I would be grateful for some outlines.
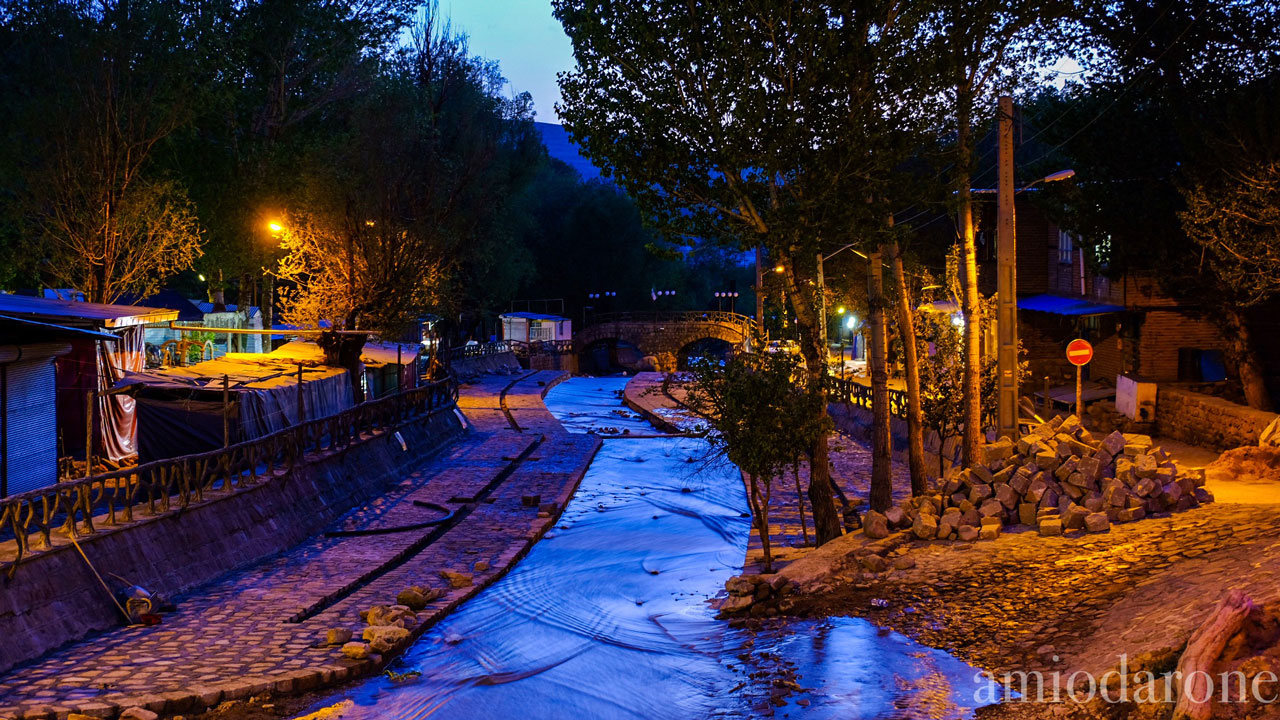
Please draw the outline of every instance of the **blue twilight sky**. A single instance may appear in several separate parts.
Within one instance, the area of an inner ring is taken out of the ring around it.
[[[528,91],[533,96],[538,122],[560,123],[553,106],[561,98],[555,77],[558,72],[571,69],[574,64],[570,43],[558,21],[552,16],[550,0],[440,0],[440,8],[452,21],[454,30],[468,34],[472,54],[498,61],[502,72],[509,82],[509,89],[515,93]]]

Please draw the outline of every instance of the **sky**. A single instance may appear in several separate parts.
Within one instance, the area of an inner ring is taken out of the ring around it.
[[[550,0],[440,0],[440,9],[451,18],[454,30],[467,33],[472,54],[498,61],[502,72],[509,82],[509,89],[515,93],[527,91],[533,96],[538,122],[559,123],[554,111],[554,104],[561,98],[555,77],[558,72],[571,69],[574,64],[571,45],[560,24],[552,15]]]

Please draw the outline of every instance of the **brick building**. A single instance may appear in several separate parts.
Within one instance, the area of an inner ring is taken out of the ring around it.
[[[1022,195],[1017,200],[1017,287],[1019,299],[1019,333],[1036,382],[1047,375],[1055,383],[1074,378],[1074,371],[1063,355],[1066,344],[1075,337],[1085,338],[1094,345],[1095,359],[1086,369],[1087,377],[1113,383],[1117,374],[1133,373],[1155,382],[1218,380],[1227,371],[1223,359],[1226,342],[1217,324],[1160,291],[1156,278],[1127,275],[1111,279],[1094,271],[1080,244]],[[994,195],[979,195],[984,206],[977,240],[983,293],[995,292],[996,264]]]

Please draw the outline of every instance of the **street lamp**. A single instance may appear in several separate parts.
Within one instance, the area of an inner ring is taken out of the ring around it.
[[[717,292],[713,294],[717,298],[718,312],[723,310],[722,302],[727,299],[731,304],[731,312],[735,311],[736,300],[739,296],[739,292]]]

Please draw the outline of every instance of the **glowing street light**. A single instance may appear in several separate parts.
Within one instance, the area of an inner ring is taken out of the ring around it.
[[[274,234],[278,234],[283,232],[284,228],[280,223],[275,221],[268,222],[268,229]]]

